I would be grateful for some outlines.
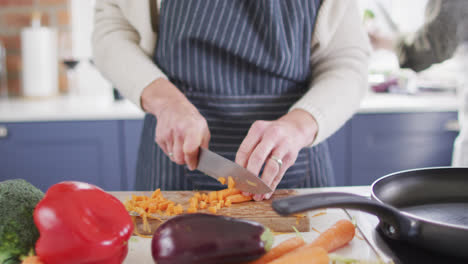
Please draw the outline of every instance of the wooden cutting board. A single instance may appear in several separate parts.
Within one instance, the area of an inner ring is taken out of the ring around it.
[[[251,220],[262,224],[268,227],[275,232],[294,232],[293,226],[301,232],[306,232],[310,231],[310,222],[307,214],[287,216],[280,216],[271,207],[272,200],[287,197],[295,194],[295,191],[291,190],[277,190],[274,194],[271,199],[258,202],[252,201],[239,204],[234,204],[228,208],[221,208],[216,214],[242,219]],[[136,232],[145,235],[152,235],[160,224],[173,217],[174,216],[168,216],[156,214],[153,215],[161,220],[153,219],[148,220],[151,227],[151,232],[145,232],[143,228],[143,222],[141,217],[133,217],[136,224]],[[182,204],[185,209],[188,208],[189,203],[189,199],[196,193],[192,191],[163,191],[162,193],[164,197],[177,203]],[[122,201],[129,199],[129,194],[119,193],[115,196]],[[151,195],[151,192],[143,192],[141,193],[133,193],[137,195]],[[200,213],[209,212],[206,210],[199,210]]]

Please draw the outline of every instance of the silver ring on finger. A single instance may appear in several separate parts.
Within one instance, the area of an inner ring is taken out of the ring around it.
[[[283,162],[279,157],[272,155],[271,158],[273,160],[278,164],[279,168],[281,168],[283,164]]]

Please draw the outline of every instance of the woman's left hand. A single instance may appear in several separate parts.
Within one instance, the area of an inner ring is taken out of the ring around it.
[[[265,165],[261,178],[274,191],[284,175],[287,169],[294,164],[301,149],[311,144],[314,140],[318,130],[317,122],[312,115],[303,110],[296,109],[274,121],[264,121],[260,120],[253,123],[246,137],[241,144],[236,155],[236,163],[246,168],[255,175],[259,174],[264,163]],[[254,195],[254,200],[258,201],[271,198],[272,193],[264,195]]]

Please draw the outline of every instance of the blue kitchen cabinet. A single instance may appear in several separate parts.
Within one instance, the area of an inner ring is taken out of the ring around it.
[[[380,114],[360,114],[355,116],[351,122],[351,155],[349,156],[351,165],[351,185],[369,185],[376,179],[387,174],[402,170],[438,166],[450,166],[453,148],[453,143],[457,133],[446,129],[446,125],[450,122],[457,119],[457,114],[453,112],[426,112],[424,113],[402,113]]]
[[[124,141],[125,167],[126,178],[125,182],[124,190],[135,190],[136,168],[137,160],[140,141],[143,124],[143,120],[123,120]]]
[[[351,132],[351,121],[349,121],[343,126],[328,139],[328,143],[334,172],[336,186],[345,186],[349,185],[351,181],[350,166],[351,166],[349,157],[351,152],[350,138]]]
[[[94,184],[106,190],[120,190],[123,180],[120,144],[121,138],[118,121],[101,121],[77,122],[44,122],[10,123],[0,124],[4,132],[0,140],[0,181],[8,179],[21,178],[25,179],[44,191],[57,182],[71,180],[82,181]]]

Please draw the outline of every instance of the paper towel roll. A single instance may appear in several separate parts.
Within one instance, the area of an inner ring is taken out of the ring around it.
[[[58,94],[58,66],[57,43],[57,32],[53,29],[45,27],[32,27],[28,28],[24,28],[21,33],[22,67],[22,91],[24,96],[39,97],[46,97]]]

